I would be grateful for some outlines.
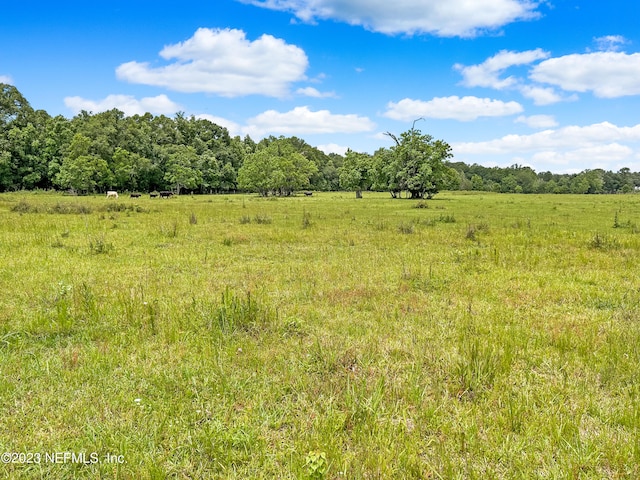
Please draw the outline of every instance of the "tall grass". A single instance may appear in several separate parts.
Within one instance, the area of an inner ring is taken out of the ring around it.
[[[420,206],[374,194],[358,202],[349,194],[329,193],[274,201],[253,196],[184,196],[168,202],[145,198],[107,203],[103,198],[20,194],[0,194],[0,409],[0,451],[99,454],[99,462],[0,463],[2,478],[640,478],[640,388],[636,385],[640,370],[640,295],[635,274],[640,238],[631,226],[640,222],[640,196],[540,196],[444,193]]]

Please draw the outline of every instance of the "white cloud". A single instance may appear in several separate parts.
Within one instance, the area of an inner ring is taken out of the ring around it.
[[[116,70],[117,77],[128,82],[165,87],[180,92],[199,92],[212,93],[228,97],[256,94],[277,97],[282,97],[289,94],[291,83],[304,80],[308,62],[305,52],[297,46],[288,44],[283,40],[266,34],[254,41],[249,41],[243,31],[234,29],[214,29],[200,28],[186,41],[164,47],[160,54],[166,60],[176,60],[163,67],[153,67],[147,62],[142,63],[134,61],[122,64]]]
[[[608,35],[606,36],[598,37],[594,38],[594,42],[596,45],[598,50],[603,51],[619,51],[623,45],[629,43],[623,36],[617,35]]]
[[[317,98],[336,98],[335,92],[322,92],[312,87],[307,87],[305,88],[301,88],[295,91],[298,94],[304,96],[312,97]]]
[[[455,144],[454,149],[455,153],[474,154],[512,154],[526,152],[565,149],[575,149],[576,144],[586,149],[609,143],[620,142],[640,142],[640,124],[630,127],[619,127],[608,122],[584,126],[569,126],[554,130],[546,130],[529,135],[508,135],[498,139],[481,142],[463,142]]]
[[[521,85],[518,89],[524,97],[532,99],[535,105],[541,106],[542,105],[548,105],[560,102],[566,100],[574,100],[577,98],[575,95],[568,98],[565,98],[559,94],[551,87],[544,87],[529,85]]]
[[[556,120],[554,116],[548,115],[533,115],[531,116],[520,116],[514,121],[517,123],[523,123],[532,128],[539,129],[551,128],[558,126],[558,122]]]
[[[243,134],[242,126],[235,122],[222,117],[212,115],[208,114],[199,114],[194,117],[198,119],[208,120],[215,124],[223,127],[227,129],[229,133],[232,137],[237,136],[242,136]]]
[[[539,2],[531,0],[486,0],[480,1],[458,0],[396,0],[392,2],[385,0],[239,0],[246,3],[275,10],[291,12],[304,22],[312,22],[318,19],[329,19],[361,26],[374,31],[386,34],[429,34],[446,37],[458,36],[465,37],[472,37],[489,30],[495,30],[515,21],[536,18],[540,15],[536,10]]]
[[[9,84],[9,85],[13,85],[13,80],[10,76],[6,75],[0,75],[0,83]]]
[[[628,146],[615,143],[611,143],[565,151],[544,151],[534,154],[530,159],[536,163],[540,163],[565,166],[570,165],[584,165],[585,161],[589,163],[589,169],[602,168],[606,169],[611,168],[611,164],[617,164],[631,158],[633,154],[633,150]],[[581,171],[586,169],[578,167],[574,171]]]
[[[341,155],[345,155],[349,147],[345,146],[338,145],[334,143],[329,143],[331,144],[319,145],[318,144],[317,148],[326,154],[330,154],[333,153]]]
[[[294,135],[312,134],[368,132],[374,129],[375,125],[370,119],[353,114],[342,115],[338,114],[332,114],[329,110],[312,111],[305,105],[284,113],[273,110],[268,110],[248,120],[247,124],[244,128],[245,133],[257,137],[271,134]]]
[[[455,69],[461,72],[463,79],[462,85],[469,87],[487,87],[497,89],[502,89],[514,86],[519,81],[513,76],[502,79],[498,77],[509,68],[515,66],[526,65],[545,58],[549,58],[549,53],[539,49],[521,52],[516,52],[503,50],[478,65],[466,66],[459,64],[454,65]]]
[[[179,105],[170,100],[166,95],[162,94],[155,97],[146,97],[139,100],[132,96],[126,95],[110,95],[103,99],[96,101],[82,98],[78,96],[66,97],[64,100],[65,105],[75,113],[85,110],[94,113],[101,112],[113,109],[117,109],[123,112],[128,116],[137,114],[142,115],[147,112],[155,114],[174,114],[182,109]]]
[[[620,127],[607,122],[583,126],[569,126],[558,129],[549,129],[529,135],[509,135],[493,140],[481,142],[463,142],[451,144],[454,155],[460,160],[469,163],[481,162],[485,164],[491,161],[507,165],[515,163],[531,165],[535,170],[573,173],[589,169],[600,168],[616,171],[623,167],[640,168],[640,124],[629,127]]]
[[[461,121],[471,121],[481,117],[491,117],[513,115],[523,111],[522,106],[516,102],[505,102],[497,100],[467,96],[461,98],[456,96],[438,97],[428,101],[415,100],[406,98],[397,103],[389,102],[384,116],[395,120],[410,121],[420,117],[425,117],[441,119],[453,119]]]
[[[534,67],[531,74],[531,78],[538,82],[555,85],[567,91],[585,92],[590,91],[598,97],[609,98],[640,94],[640,53],[629,54],[618,52],[597,52],[584,54],[573,54],[546,60]]]

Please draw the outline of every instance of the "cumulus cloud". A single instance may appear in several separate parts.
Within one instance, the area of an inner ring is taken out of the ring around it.
[[[302,106],[283,113],[273,110],[268,110],[248,120],[247,124],[244,128],[245,133],[257,137],[271,134],[294,135],[338,133],[354,133],[372,131],[376,126],[369,118],[351,114],[334,114],[327,110],[312,111],[306,106]]]
[[[296,89],[296,93],[299,95],[311,97],[316,98],[337,98],[335,92],[321,92],[315,88],[311,87],[304,88]]]
[[[333,143],[329,143],[331,144],[318,145],[317,148],[326,154],[329,154],[333,153],[341,155],[345,155],[349,147],[340,145]]]
[[[453,119],[461,121],[471,121],[481,117],[492,117],[512,115],[523,111],[522,106],[516,102],[505,102],[497,100],[467,96],[461,98],[456,96],[437,97],[429,101],[414,100],[406,98],[396,103],[389,102],[384,116],[395,120],[408,121],[421,117],[444,119]]]
[[[245,32],[235,29],[216,29],[200,28],[186,41],[164,47],[160,53],[161,58],[174,61],[167,65],[159,67],[153,67],[147,62],[132,61],[121,65],[115,70],[118,79],[134,83],[159,86],[182,92],[202,92],[216,94],[227,97],[234,97],[255,94],[277,97],[289,95],[291,83],[305,79],[305,72],[308,66],[308,60],[304,51],[297,46],[288,44],[283,40],[266,34],[253,41],[247,40]]]
[[[213,115],[207,114],[194,115],[196,119],[201,119],[210,121],[215,124],[223,127],[227,129],[231,137],[239,136],[243,136],[243,130],[241,125],[236,122],[229,120],[225,118]]]
[[[535,66],[531,73],[531,78],[537,82],[555,85],[567,91],[582,92],[591,92],[598,97],[609,98],[640,94],[640,53],[628,54],[620,52],[596,52],[584,54],[573,54],[546,60]]]
[[[577,165],[584,165],[585,161],[589,163],[589,169],[597,168],[612,169],[611,165],[622,165],[623,162],[632,158],[633,150],[628,146],[615,143],[611,143],[565,151],[544,151],[536,153],[531,157],[532,162],[562,166]],[[578,168],[571,169],[577,172],[583,170],[587,167],[582,168]],[[617,170],[620,168],[612,168]]]
[[[533,115],[531,116],[520,116],[515,119],[515,123],[523,123],[531,128],[540,129],[550,128],[558,126],[558,122],[556,120],[554,116],[548,115]]]
[[[608,36],[596,37],[594,38],[594,42],[598,50],[603,51],[618,51],[628,42],[623,36],[619,35],[606,35]]]
[[[540,49],[536,49],[522,52],[517,52],[504,50],[489,58],[479,65],[466,66],[459,64],[454,65],[455,69],[461,72],[463,78],[462,85],[469,87],[487,87],[497,89],[502,89],[514,86],[519,81],[514,77],[500,78],[501,74],[510,67],[530,64],[536,61],[549,57],[549,53]]]
[[[455,144],[455,153],[474,154],[510,154],[546,150],[569,149],[574,150],[578,144],[583,148],[591,148],[599,145],[620,142],[640,142],[640,124],[630,127],[620,127],[608,122],[603,122],[586,126],[569,126],[555,130],[549,129],[529,135],[508,135],[501,138],[482,142],[463,142]]]
[[[541,106],[545,105],[549,105],[567,100],[575,100],[578,98],[574,95],[566,98],[561,95],[552,87],[545,87],[530,85],[521,85],[518,89],[524,97],[532,99],[535,105]]]
[[[485,157],[497,162],[503,155],[505,164],[522,163],[531,165],[538,171],[550,170],[554,171],[577,172],[587,169],[600,168],[614,170],[624,167],[639,168],[640,157],[637,152],[640,144],[640,124],[629,127],[622,127],[606,122],[583,126],[569,126],[557,129],[548,129],[528,135],[509,135],[489,141],[451,143],[453,152],[460,160],[468,162],[477,162],[479,157]]]
[[[130,116],[137,114],[142,115],[147,112],[155,114],[162,114],[171,115],[183,109],[180,106],[169,99],[166,95],[162,94],[155,97],[146,97],[139,100],[132,96],[126,95],[110,95],[101,100],[93,100],[85,99],[79,96],[67,97],[64,100],[65,105],[75,113],[85,110],[94,113],[117,109],[125,113],[125,115]]]
[[[537,9],[539,2],[531,0],[484,0],[480,2],[464,0],[396,0],[392,2],[382,0],[239,0],[245,3],[275,10],[291,12],[302,21],[333,20],[364,27],[370,30],[387,34],[428,34],[445,37],[474,37],[486,31],[496,30],[512,22],[536,18],[540,15]]]
[[[0,75],[0,83],[9,84],[9,85],[13,85],[13,80],[10,76],[6,75]]]

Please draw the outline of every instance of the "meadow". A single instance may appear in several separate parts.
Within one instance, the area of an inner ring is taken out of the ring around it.
[[[395,479],[640,478],[640,274],[640,195],[522,195],[446,192],[429,201],[393,200],[387,194],[319,193],[311,197],[269,198],[247,195],[174,197],[169,200],[63,196],[58,194],[20,192],[0,194],[0,451],[2,458],[0,477],[19,479],[188,479]]]

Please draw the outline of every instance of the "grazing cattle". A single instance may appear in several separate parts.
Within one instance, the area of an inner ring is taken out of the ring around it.
[[[115,191],[107,191],[106,196],[106,198],[113,198],[117,199],[118,197],[118,193]]]
[[[151,192],[150,194],[150,198],[154,198],[158,197],[158,193],[156,192]]]
[[[312,196],[313,194],[313,192],[309,191],[305,191],[304,194],[306,196]]]
[[[131,193],[130,196],[130,198],[137,198],[141,197],[141,194],[139,193]]]
[[[174,194],[170,191],[161,191],[160,193],[160,197],[163,198],[168,198],[172,196]]]

